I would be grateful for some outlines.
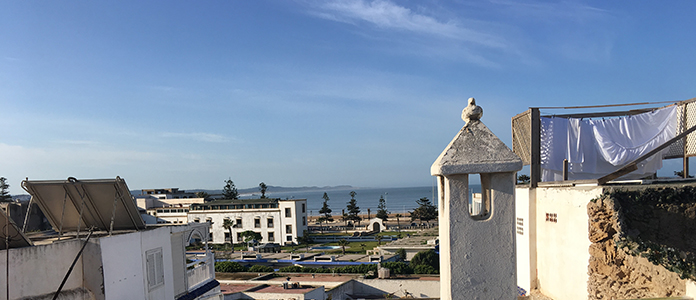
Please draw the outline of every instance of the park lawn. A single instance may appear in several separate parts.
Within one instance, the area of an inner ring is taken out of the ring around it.
[[[366,242],[350,242],[346,247],[346,254],[364,254],[366,250],[371,250],[378,246],[378,242],[374,241],[375,242]],[[333,250],[325,251],[325,253],[330,254],[342,254],[342,249]],[[339,246],[337,242],[333,242],[324,244],[322,245],[329,246]],[[365,244],[364,250],[361,244]],[[381,244],[384,245],[384,243]]]
[[[351,236],[352,234],[353,233],[337,232],[330,232],[318,233],[314,232],[309,235],[311,236]]]

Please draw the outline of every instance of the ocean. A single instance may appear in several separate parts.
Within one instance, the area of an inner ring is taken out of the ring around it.
[[[355,198],[362,214],[367,214],[368,207],[373,215],[377,212],[380,196],[384,197],[386,201],[387,209],[390,213],[398,213],[405,214],[418,206],[416,200],[425,197],[431,200],[432,205],[437,206],[437,187],[425,186],[423,187],[385,188],[368,188],[348,187],[344,189],[332,189],[324,191],[319,189],[302,191],[282,192],[276,192],[268,191],[266,197],[286,199],[307,199],[307,203],[310,216],[317,216],[323,204],[323,195],[325,191],[330,199],[328,203],[334,215],[340,214],[342,209],[346,208],[348,201],[351,199],[350,194],[351,190],[356,192]],[[480,192],[480,185],[470,185],[470,193]]]

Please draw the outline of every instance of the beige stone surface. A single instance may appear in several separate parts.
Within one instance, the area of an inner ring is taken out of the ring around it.
[[[588,298],[592,300],[607,299],[631,299],[665,297],[670,297],[684,295],[685,291],[685,282],[679,278],[677,274],[669,271],[663,267],[653,264],[643,257],[631,256],[622,249],[616,249],[614,239],[621,230],[618,223],[619,217],[617,213],[618,207],[609,197],[603,197],[595,202],[590,202],[587,206],[589,218],[589,237],[593,244],[589,247],[590,258],[588,272],[590,276],[588,283]]]

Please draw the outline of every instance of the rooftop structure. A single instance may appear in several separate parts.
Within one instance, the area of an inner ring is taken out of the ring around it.
[[[48,181],[25,181],[21,184],[32,196],[32,202],[38,203],[50,221],[54,231],[25,233],[24,239],[15,239],[21,232],[18,226],[11,226],[15,232],[10,235],[13,239],[9,249],[0,250],[0,255],[9,259],[0,261],[0,269],[7,270],[0,275],[0,290],[8,292],[0,294],[0,299],[39,298],[47,298],[57,293],[64,299],[222,299],[219,286],[214,276],[214,260],[211,253],[205,251],[202,255],[186,257],[185,246],[194,242],[206,242],[208,227],[203,224],[193,224],[182,226],[146,227],[137,210],[123,178],[91,180],[79,180],[75,179]]]
[[[535,187],[542,182],[548,182],[570,180],[588,180],[601,184],[620,178],[641,178],[650,175],[660,168],[662,159],[683,158],[684,176],[688,175],[688,159],[696,154],[696,114],[696,98],[660,106],[650,103],[638,103],[615,105],[559,107],[534,107],[512,118],[512,149],[522,160],[524,164],[530,166],[530,184]],[[580,111],[570,114],[542,114],[542,110],[546,111],[558,109]],[[631,106],[644,106],[642,108],[620,111],[607,111],[606,110]]]
[[[597,242],[594,220],[590,215],[590,205],[605,193],[614,190],[642,190],[695,185],[693,180],[672,178],[659,178],[655,176],[664,159],[683,158],[684,176],[688,175],[688,158],[696,154],[696,98],[661,106],[645,103],[619,105],[554,108],[533,108],[512,118],[513,149],[530,168],[531,184],[520,184],[515,187],[516,218],[514,227],[516,238],[517,284],[523,291],[538,290],[555,299],[596,299],[589,292],[593,264],[598,258],[613,260],[621,250],[614,247],[610,237],[600,242],[609,245],[606,253],[593,243]],[[650,284],[662,285],[659,278],[621,269],[621,276],[646,278],[638,289],[646,290]],[[583,110],[570,114],[542,114],[549,109],[564,109]],[[654,107],[617,111],[605,111],[618,107],[639,105]],[[600,277],[609,278],[614,271],[606,267]],[[643,219],[653,227],[659,221]],[[612,289],[624,288],[614,281]],[[611,231],[611,225],[602,224]]]
[[[472,299],[513,299],[517,296],[515,269],[515,237],[512,230],[515,216],[514,174],[522,168],[522,161],[479,120],[484,111],[475,104],[474,98],[469,98],[469,104],[462,112],[462,118],[466,123],[431,166],[431,175],[438,177],[439,200],[440,276],[441,276],[440,295],[442,300],[459,299],[464,295]],[[469,174],[480,174],[482,197],[481,209],[477,215],[471,215],[469,207]]]

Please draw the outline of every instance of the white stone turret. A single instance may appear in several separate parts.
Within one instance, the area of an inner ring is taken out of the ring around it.
[[[483,110],[470,98],[468,107],[462,112],[462,117],[467,123],[460,131],[432,165],[431,174],[438,177],[439,203],[440,265],[441,286],[440,298],[444,300],[459,299],[516,299],[515,234],[515,210],[514,195],[515,173],[522,168],[522,161],[479,120]],[[482,191],[482,210],[478,215],[471,215],[469,211],[469,174],[480,174]]]

